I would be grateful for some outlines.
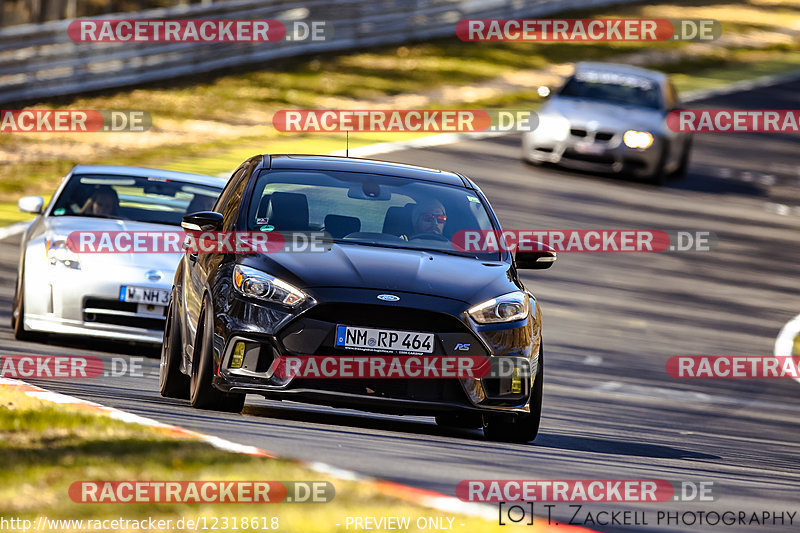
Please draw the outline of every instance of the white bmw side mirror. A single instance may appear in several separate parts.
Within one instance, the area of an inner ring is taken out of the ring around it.
[[[28,196],[21,198],[18,202],[18,210],[24,213],[41,214],[44,206],[44,199],[40,196]]]

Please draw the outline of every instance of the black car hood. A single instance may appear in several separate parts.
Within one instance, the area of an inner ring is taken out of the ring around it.
[[[478,259],[425,251],[397,249],[350,244],[332,244],[330,250],[324,252],[274,253],[251,256],[243,260],[242,264],[267,272],[302,288],[343,287],[416,293],[447,298],[473,304],[519,289],[511,280],[508,272],[510,264],[498,261],[482,261]]]

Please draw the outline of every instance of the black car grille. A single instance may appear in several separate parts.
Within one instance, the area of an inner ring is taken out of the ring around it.
[[[584,154],[571,150],[566,150],[562,157],[569,159],[586,162],[610,165],[614,164],[616,161],[613,156],[601,154],[596,155],[590,154]]]
[[[371,397],[419,401],[424,402],[443,402],[468,404],[468,400],[459,382],[454,379],[338,379],[297,379],[292,382],[291,389],[304,388]]]
[[[455,317],[442,313],[414,308],[389,307],[380,305],[345,303],[321,303],[285,327],[277,336],[282,348],[299,355],[334,356],[353,355],[364,356],[388,354],[363,351],[347,351],[334,345],[336,325],[342,325],[406,331],[429,332],[437,334],[468,334],[478,346],[479,341],[465,325]],[[302,388],[350,394],[368,397],[400,399],[430,402],[451,402],[469,404],[458,379],[407,379],[365,378],[361,379],[295,379],[291,384],[291,389]],[[442,356],[444,348],[437,339],[433,353]]]
[[[165,308],[160,316],[137,316],[137,304],[111,299],[88,297],[84,299],[83,321],[153,330],[163,330],[165,323]]]
[[[466,328],[458,319],[449,315],[415,308],[404,308],[365,304],[333,303],[323,303],[311,309],[303,317],[338,324],[345,324],[355,326],[414,331],[446,333],[464,332]]]
[[[90,298],[85,298],[84,308],[90,308],[105,309],[119,311],[124,311],[134,313],[137,311],[137,303],[125,302],[118,300],[98,298]]]
[[[597,141],[606,142],[610,141],[614,136],[614,132],[602,131],[594,132],[593,138]],[[574,137],[581,138],[585,138],[590,136],[590,132],[583,128],[570,128],[570,135]]]

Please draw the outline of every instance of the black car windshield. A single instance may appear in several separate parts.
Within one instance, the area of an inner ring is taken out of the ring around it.
[[[656,82],[643,77],[632,75],[598,71],[580,71],[570,78],[559,92],[559,96],[578,98],[628,106],[655,109],[661,109],[661,101],[659,87]]]
[[[163,178],[91,174],[93,175],[73,175],[57,199],[51,212],[51,216],[78,216],[108,218],[171,225],[180,225],[182,216],[188,213],[211,210],[222,188]]]
[[[302,170],[265,170],[258,176],[248,213],[248,229],[255,231],[325,231],[337,242],[376,246],[438,251],[492,260],[500,260],[499,252],[481,253],[466,253],[453,244],[453,237],[463,236],[462,230],[490,231],[494,229],[486,207],[474,191],[466,188],[413,179],[353,172]]]

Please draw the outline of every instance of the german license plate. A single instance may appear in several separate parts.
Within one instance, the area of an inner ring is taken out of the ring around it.
[[[432,353],[434,346],[434,335],[430,333],[365,328],[337,325],[336,346],[364,350],[374,350],[398,352],[409,352]]]
[[[583,154],[598,155],[602,154],[605,149],[602,145],[595,144],[588,142],[577,142],[574,147],[576,151]]]
[[[121,286],[119,294],[119,301],[160,305],[166,305],[169,303],[170,291],[165,289],[150,288],[131,286]]]

